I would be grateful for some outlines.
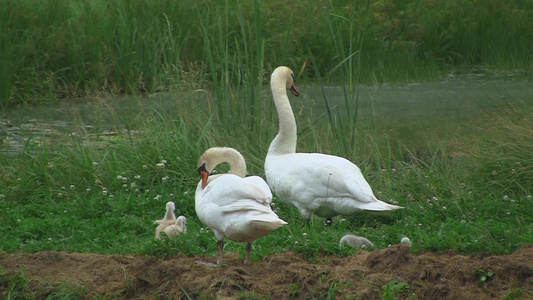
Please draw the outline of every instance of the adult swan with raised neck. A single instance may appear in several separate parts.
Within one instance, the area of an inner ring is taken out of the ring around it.
[[[294,73],[287,67],[282,66],[275,69],[271,77],[271,88],[279,119],[279,131],[270,146],[265,161],[265,172],[267,182],[272,190],[281,200],[293,205],[297,208],[305,220],[309,220],[313,214],[330,219],[338,215],[351,215],[362,211],[377,212],[391,211],[402,207],[386,203],[376,198],[370,186],[363,176],[359,168],[347,159],[336,156],[317,153],[296,153],[297,129],[293,112],[287,94],[287,88],[295,95],[299,95],[294,83]]]

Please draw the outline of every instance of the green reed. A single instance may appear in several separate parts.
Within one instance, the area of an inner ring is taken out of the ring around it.
[[[521,70],[528,76],[531,69],[533,31],[530,2],[524,1],[513,5],[501,0],[486,5],[480,2],[440,1],[382,1],[378,3],[363,2],[321,1],[314,3],[302,3],[229,1],[163,2],[150,0],[134,3],[122,0],[106,3],[98,1],[51,1],[7,0],[1,2],[0,21],[2,57],[0,61],[0,93],[2,106],[26,102],[69,98],[103,93],[140,93],[173,89],[183,78],[181,72],[209,73],[209,81],[218,80],[217,86],[226,86],[242,80],[253,87],[251,103],[257,105],[260,79],[268,79],[263,75],[279,64],[298,68],[310,57],[316,66],[301,73],[304,79],[316,78],[317,71],[329,80],[342,81],[339,73],[328,74],[353,53],[352,61],[342,66],[349,82],[348,91],[352,90],[354,82],[376,82],[436,78],[445,73],[459,71],[469,72],[480,66],[485,70]]]

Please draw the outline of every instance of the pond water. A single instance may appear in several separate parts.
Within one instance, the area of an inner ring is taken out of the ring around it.
[[[479,78],[471,77],[451,77],[441,81],[405,84],[399,83],[358,87],[358,115],[378,119],[385,119],[389,122],[439,118],[450,121],[471,117],[489,112],[494,112],[503,107],[533,107],[533,85],[530,81],[511,78]],[[77,101],[66,101],[41,105],[25,105],[4,110],[0,114],[0,155],[21,153],[29,139],[68,135],[81,129],[89,133],[97,133],[105,135],[117,134],[116,119],[128,118],[128,114],[136,114],[143,109],[164,109],[180,104],[172,94],[155,94],[141,97],[122,97],[115,99],[84,99]],[[322,90],[319,86],[299,86],[300,98],[290,97],[295,111],[304,106],[311,107],[313,118],[323,117],[326,110]],[[338,110],[341,115],[347,111],[342,88],[338,86],[325,86],[324,91],[334,111]],[[352,102],[350,108],[351,112],[355,107]]]

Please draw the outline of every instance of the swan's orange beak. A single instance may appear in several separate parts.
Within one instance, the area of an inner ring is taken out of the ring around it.
[[[299,95],[299,93],[295,86],[294,82],[290,88],[291,93],[296,96],[298,97]]]
[[[198,169],[198,171],[200,175],[201,179],[201,186],[203,190],[207,184],[207,180],[209,176],[209,171],[208,173],[205,167],[205,164],[202,164]]]
[[[202,184],[202,190],[207,184],[207,180],[209,175],[210,174],[205,171],[203,171],[200,173]]]

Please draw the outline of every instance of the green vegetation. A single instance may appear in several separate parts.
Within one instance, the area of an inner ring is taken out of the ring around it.
[[[533,5],[531,1],[430,1],[404,1],[398,0],[345,2],[336,0],[311,2],[259,1],[96,1],[60,1],[4,0],[0,5],[0,107],[25,102],[37,102],[105,93],[134,93],[181,89],[184,76],[199,75],[196,81],[207,78],[219,97],[232,95],[219,90],[220,86],[245,83],[251,94],[256,96],[267,71],[278,65],[302,66],[312,61],[312,67],[303,69],[303,78],[317,78],[320,74],[333,76],[327,78],[338,82],[339,76],[329,73],[344,61],[343,69],[359,82],[376,82],[436,78],[446,72],[469,71],[478,66],[496,70],[531,73],[533,57]]]
[[[482,113],[451,121],[446,116],[464,110],[463,106],[436,109],[421,105],[417,107],[417,118],[380,118],[380,112],[399,109],[395,102],[377,103],[359,97],[359,83],[436,78],[445,73],[482,66],[486,69],[531,72],[533,31],[532,2],[518,1],[512,5],[506,1],[383,1],[341,5],[334,1],[314,4],[274,1],[223,2],[143,1],[0,1],[0,106],[60,98],[97,95],[89,113],[94,114],[92,127],[85,126],[81,115],[64,116],[75,124],[71,134],[42,137],[32,134],[26,137],[21,155],[0,155],[0,252],[56,250],[107,253],[140,253],[168,258],[178,252],[188,255],[216,255],[215,235],[195,218],[194,193],[199,178],[195,168],[199,155],[211,146],[231,146],[244,153],[250,174],[263,175],[264,156],[279,127],[269,91],[265,88],[271,69],[280,64],[290,65],[301,80],[317,84],[326,108],[309,107],[305,94],[293,104],[299,128],[298,151],[339,154],[358,164],[379,198],[406,207],[387,216],[336,217],[331,227],[324,226],[324,219],[313,218],[310,227],[305,227],[297,210],[276,199],[273,208],[290,224],[253,243],[252,260],[290,250],[301,254],[311,261],[327,260],[329,255],[346,256],[358,250],[337,246],[341,236],[349,232],[368,237],[379,249],[398,242],[404,234],[414,242],[410,251],[451,249],[464,253],[509,253],[533,240],[533,133],[533,109],[529,106],[486,98],[487,102],[499,102],[497,107],[473,106]],[[155,221],[164,215],[166,201],[176,202],[177,214],[187,216],[188,233],[173,239],[154,240]],[[134,113],[125,113],[107,102],[107,93],[172,92],[138,100],[150,103]],[[12,298],[24,298],[27,281],[21,273],[0,277],[2,286],[8,286]],[[410,287],[396,280],[382,287],[384,299],[410,295]],[[73,297],[84,294],[84,287],[71,287],[68,282],[50,288],[58,293]],[[333,104],[325,87],[339,84],[343,102]],[[324,297],[341,293],[346,282],[332,282]],[[244,244],[226,241],[225,252],[244,253]],[[175,106],[156,99],[160,97],[176,97]],[[493,274],[481,270],[480,283],[488,281]],[[530,291],[510,291],[510,300]],[[301,287],[293,285],[293,296],[301,294]],[[529,94],[522,102],[532,102]]]
[[[277,119],[272,111],[258,117],[262,129],[256,129],[243,117],[230,125],[220,123],[203,93],[176,94],[177,104],[168,106],[164,101],[144,99],[153,103],[133,114],[126,114],[103,102],[92,103],[94,113],[114,120],[115,129],[90,131],[73,115],[75,127],[71,134],[38,139],[32,135],[28,136],[22,155],[0,155],[2,168],[0,202],[1,251],[25,251],[60,250],[107,253],[144,253],[167,257],[179,251],[189,255],[216,254],[214,235],[194,215],[194,192],[199,178],[195,169],[198,156],[210,146],[231,146],[241,151],[247,160],[250,174],[263,175],[263,162],[270,142],[277,130]],[[387,216],[336,217],[332,227],[324,227],[324,220],[315,217],[309,228],[304,227],[298,211],[275,198],[274,209],[290,224],[253,243],[253,259],[289,250],[301,253],[312,260],[322,255],[349,255],[353,249],[337,247],[340,237],[347,232],[364,235],[379,248],[398,243],[403,234],[409,236],[413,242],[412,251],[453,249],[463,253],[489,252],[508,253],[533,240],[532,215],[533,171],[529,166],[533,165],[532,108],[508,105],[485,111],[475,117],[456,120],[454,128],[442,125],[437,118],[421,110],[418,119],[401,123],[409,129],[395,131],[400,121],[390,118],[375,124],[372,119],[360,118],[353,149],[343,155],[359,165],[378,197],[388,202],[398,203],[407,208]],[[299,126],[298,151],[341,152],[340,144],[324,116],[316,118],[304,113],[296,115]],[[155,241],[153,221],[163,217],[167,200],[176,202],[177,213],[188,216],[188,233],[171,240]],[[244,244],[228,242],[225,250],[244,253]],[[270,95],[265,94],[260,101],[272,102]],[[295,102],[295,111],[302,109]],[[92,124],[101,129],[104,124]]]

